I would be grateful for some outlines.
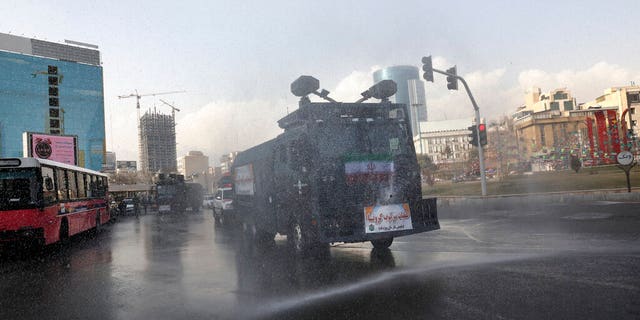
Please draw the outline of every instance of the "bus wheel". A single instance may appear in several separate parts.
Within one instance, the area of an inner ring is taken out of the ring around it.
[[[384,249],[389,248],[393,241],[393,239],[392,237],[390,238],[375,240],[371,240],[371,244],[377,249]]]
[[[61,244],[65,244],[69,242],[69,227],[67,219],[62,219],[59,231],[59,241]]]
[[[101,229],[101,215],[99,210],[96,215],[96,224],[95,229],[96,235]]]

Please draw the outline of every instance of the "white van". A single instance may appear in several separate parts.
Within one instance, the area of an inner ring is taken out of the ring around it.
[[[216,222],[227,221],[233,220],[234,212],[233,200],[232,199],[234,195],[232,188],[228,187],[218,188],[213,200],[213,215]]]

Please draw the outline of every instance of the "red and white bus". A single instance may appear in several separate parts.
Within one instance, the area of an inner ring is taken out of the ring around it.
[[[75,166],[42,159],[30,158],[2,158],[0,162],[0,242],[8,242],[26,240],[34,240],[41,244],[48,244],[67,239],[71,236],[92,229],[99,229],[101,224],[107,223],[110,219],[108,204],[108,187],[107,176],[99,172]]]

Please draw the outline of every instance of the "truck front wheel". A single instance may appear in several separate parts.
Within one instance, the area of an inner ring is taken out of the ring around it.
[[[290,227],[290,229],[287,235],[287,241],[293,248],[297,252],[301,252],[306,249],[306,238],[303,233],[302,225],[296,220]]]

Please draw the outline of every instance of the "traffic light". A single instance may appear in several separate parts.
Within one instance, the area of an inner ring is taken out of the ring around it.
[[[422,58],[423,67],[422,68],[424,72],[423,77],[426,81],[434,82],[432,60],[431,56],[427,56]]]
[[[468,127],[468,131],[469,130],[472,132],[469,134],[470,140],[469,138],[469,142],[471,145],[478,146],[477,130],[477,126],[475,125],[471,125],[473,126]]]
[[[447,70],[446,69],[446,73],[454,75],[455,76],[447,76],[446,78],[448,83],[447,84],[447,88],[450,90],[458,90],[458,86],[457,77],[454,77],[457,75],[457,71],[456,66],[453,66],[453,67]]]
[[[478,127],[480,139],[480,145],[485,146],[488,142],[487,143],[487,138],[486,125],[484,124],[479,124]]]

